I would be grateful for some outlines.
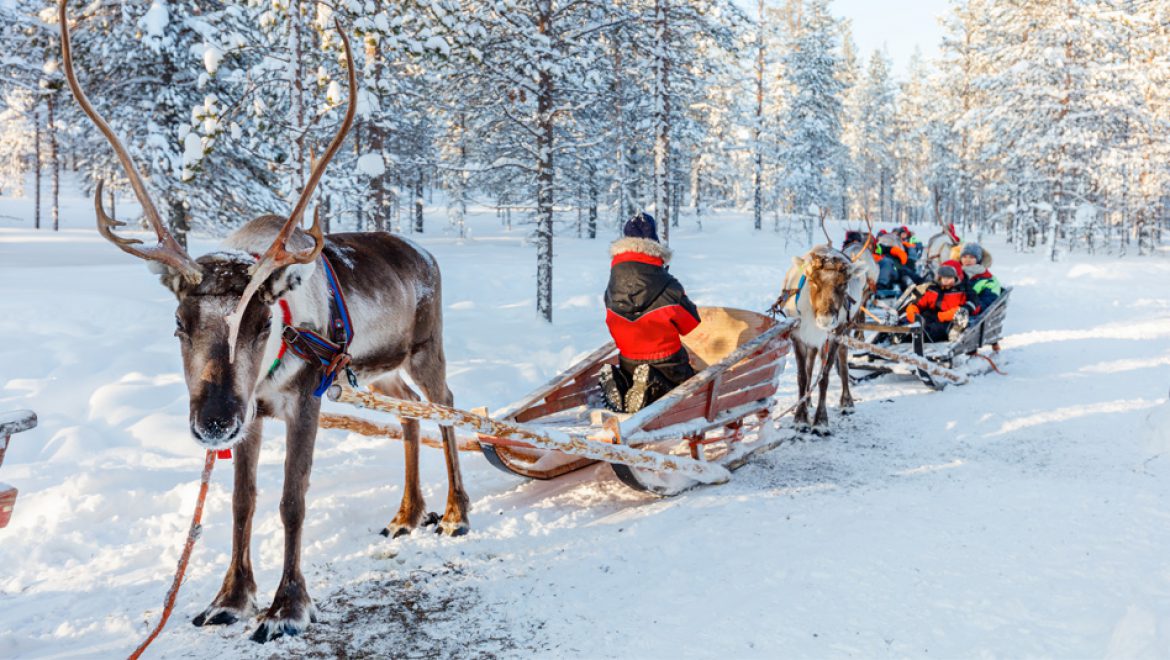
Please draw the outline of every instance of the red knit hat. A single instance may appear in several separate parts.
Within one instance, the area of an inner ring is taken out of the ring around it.
[[[949,260],[942,263],[938,269],[937,278],[945,277],[945,269],[948,269],[953,272],[949,275],[955,278],[957,283],[962,281],[964,278],[964,273],[963,268],[960,262],[955,260]]]

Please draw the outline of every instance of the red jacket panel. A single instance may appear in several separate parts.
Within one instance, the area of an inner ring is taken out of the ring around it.
[[[690,333],[700,322],[698,311],[687,297],[682,287],[666,270],[665,264],[669,251],[657,244],[637,239],[622,239],[614,243],[610,280],[605,296],[607,326],[622,356],[632,360],[659,360],[676,354],[682,347],[680,336]]]

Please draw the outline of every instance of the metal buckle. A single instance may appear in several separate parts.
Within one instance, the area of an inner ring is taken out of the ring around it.
[[[297,330],[291,326],[285,326],[282,332],[282,340],[287,344],[291,345],[296,343],[301,338]]]

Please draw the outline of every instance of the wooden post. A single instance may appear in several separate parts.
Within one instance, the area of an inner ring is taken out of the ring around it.
[[[944,367],[922,357],[904,354],[858,340],[846,334],[838,335],[838,340],[850,348],[869,352],[882,358],[903,363],[925,371],[931,375],[945,378],[957,384],[965,384],[970,379],[965,375]]]

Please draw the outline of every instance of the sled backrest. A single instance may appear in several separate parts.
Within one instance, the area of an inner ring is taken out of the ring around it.
[[[999,298],[972,323],[963,333],[957,341],[952,343],[949,349],[949,357],[952,358],[978,350],[982,346],[998,343],[1003,338],[1003,326],[1006,316],[1006,308],[1013,288],[1007,287],[1003,291]]]
[[[747,310],[725,307],[700,307],[699,312],[702,323],[696,329],[681,340],[691,356],[691,363],[696,371],[700,371],[728,356],[740,346],[754,338],[773,326],[775,322],[768,316]]]

